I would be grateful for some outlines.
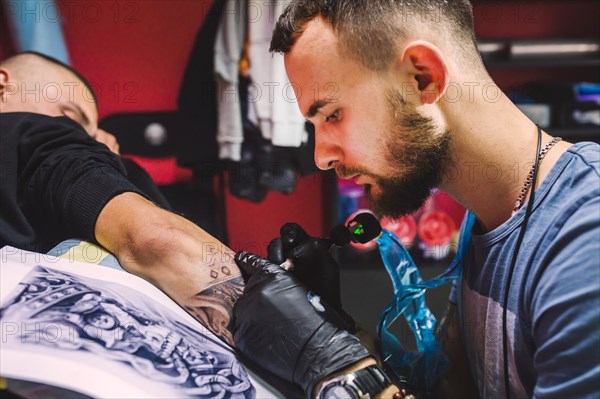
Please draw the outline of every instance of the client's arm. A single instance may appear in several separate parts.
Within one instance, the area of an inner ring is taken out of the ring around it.
[[[189,221],[177,215],[159,208],[138,194],[129,192],[119,195],[110,200],[102,210],[96,222],[95,233],[98,242],[117,256],[121,264],[126,270],[147,280],[162,290],[200,322],[229,344],[233,345],[232,335],[227,328],[231,320],[233,306],[245,287],[239,270],[233,259],[234,253],[216,239]]]
[[[181,217],[160,208],[144,198],[140,190],[127,180],[125,169],[117,156],[91,138],[76,122],[64,117],[55,118],[37,114],[24,113],[15,119],[15,131],[22,132],[18,138],[18,196],[24,212],[35,227],[51,242],[73,237],[95,240],[115,254],[125,269],[155,284],[208,328],[228,343],[234,344],[227,329],[231,318],[232,308],[243,287],[238,268],[233,261],[233,253],[197,226]]]

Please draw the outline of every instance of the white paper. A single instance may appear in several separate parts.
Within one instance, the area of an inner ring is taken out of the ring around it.
[[[283,397],[271,387],[248,373],[235,356],[234,352],[159,290],[144,280],[122,271],[29,252],[5,246],[0,252],[0,320],[2,335],[0,358],[0,374],[4,377],[34,381],[78,391],[89,396],[107,398],[148,398],[185,397],[216,398]]]

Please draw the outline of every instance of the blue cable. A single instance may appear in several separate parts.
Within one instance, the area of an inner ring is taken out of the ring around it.
[[[427,289],[435,288],[454,281],[461,275],[464,259],[470,244],[472,227],[477,219],[468,211],[462,223],[456,255],[448,268],[440,275],[424,283],[412,258],[397,236],[385,229],[377,239],[382,258],[393,285],[394,295],[388,306],[384,309],[379,318],[377,329],[380,346],[385,365],[397,376],[419,391],[430,393],[446,372],[450,364],[440,347],[435,337],[435,317],[426,305],[424,295]],[[396,337],[387,330],[400,315],[404,315],[415,337],[418,352],[408,352]]]

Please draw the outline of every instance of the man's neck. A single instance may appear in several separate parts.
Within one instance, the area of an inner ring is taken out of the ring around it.
[[[454,163],[440,187],[476,215],[484,232],[488,232],[498,227],[510,218],[526,177],[534,163],[537,146],[537,127],[509,100],[504,96],[495,103],[480,101],[469,104],[468,115],[456,115],[448,120],[454,139],[452,151]],[[565,142],[559,142],[548,153],[539,167],[537,188],[540,185],[558,159],[571,145]],[[551,137],[543,132],[542,137],[542,147],[551,141]]]

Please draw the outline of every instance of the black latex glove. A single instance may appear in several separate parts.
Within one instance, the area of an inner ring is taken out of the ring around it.
[[[369,352],[356,337],[332,323],[312,306],[307,299],[308,289],[294,276],[277,265],[267,260],[245,252],[241,252],[235,255],[235,260],[247,280],[244,292],[233,307],[234,319],[230,327],[237,347],[244,355],[269,371],[295,384],[299,384],[310,398],[317,383],[329,375],[342,370],[369,356]]]
[[[280,237],[271,240],[267,248],[269,260],[277,264],[283,263],[286,259],[290,259],[294,264],[293,274],[314,293],[318,295],[338,314],[345,324],[345,328],[353,331],[355,327],[355,321],[342,309],[340,287],[340,267],[330,254],[329,250],[332,244],[331,240],[309,236],[302,227],[295,223],[287,223],[280,228]]]

